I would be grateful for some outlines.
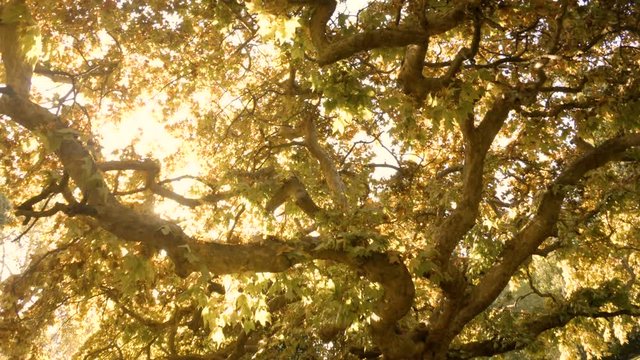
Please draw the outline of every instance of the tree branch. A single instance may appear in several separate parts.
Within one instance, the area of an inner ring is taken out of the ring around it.
[[[349,208],[348,200],[346,196],[346,187],[339,174],[331,157],[322,147],[319,143],[315,121],[311,115],[307,115],[309,116],[303,120],[305,143],[309,151],[318,161],[328,187],[331,191],[335,201],[339,209],[344,210]]]
[[[146,159],[142,161],[134,160],[113,161],[98,163],[97,165],[99,169],[105,172],[110,171],[117,171],[130,170],[143,171],[147,172],[146,183],[142,189],[131,190],[117,193],[117,195],[127,195],[143,191],[148,190],[157,195],[173,200],[182,205],[189,207],[194,208],[203,204],[208,203],[214,204],[222,200],[224,200],[234,195],[232,192],[216,193],[209,194],[197,199],[183,196],[162,186],[162,184],[166,183],[170,180],[158,181],[156,179],[160,171],[160,167],[157,163],[150,159]]]
[[[598,289],[583,289],[575,293],[568,299],[561,302],[549,313],[533,318],[526,317],[516,323],[516,328],[509,332],[514,335],[506,337],[495,334],[489,339],[470,342],[457,347],[449,351],[448,358],[453,359],[465,359],[494,356],[512,351],[524,349],[532,343],[545,331],[557,328],[563,327],[572,320],[579,317],[595,319],[600,318],[611,318],[625,315],[629,316],[640,317],[640,308],[624,304],[616,310],[610,311],[603,311],[599,309],[612,298],[612,292],[620,291],[619,284],[616,280],[606,283]],[[586,306],[580,304],[587,304]]]
[[[142,244],[152,250],[164,249],[174,265],[176,274],[183,277],[204,267],[214,274],[225,274],[249,271],[256,272],[281,272],[300,262],[318,259],[337,261],[364,272],[370,280],[381,284],[385,293],[378,303],[376,312],[381,319],[372,324],[372,333],[380,342],[384,352],[390,354],[403,354],[415,345],[410,338],[396,333],[394,329],[396,322],[410,310],[414,294],[413,280],[405,265],[398,259],[391,259],[388,255],[374,252],[364,259],[351,256],[345,252],[317,249],[318,242],[316,238],[302,238],[295,245],[274,237],[266,237],[259,241],[247,244],[226,244],[201,241],[186,235],[180,227],[153,214],[144,213],[123,205],[109,192],[98,165],[77,137],[65,135],[72,133],[63,121],[45,109],[18,96],[2,96],[0,100],[0,113],[6,114],[14,121],[29,130],[51,140],[55,140],[61,145],[54,151],[71,178],[82,191],[88,205],[97,210],[92,215],[101,227],[123,240]],[[317,137],[308,142],[317,146]]]
[[[424,100],[427,95],[435,93],[447,87],[452,83],[462,67],[463,61],[473,59],[478,52],[481,38],[481,22],[477,13],[473,27],[474,28],[470,48],[464,47],[460,49],[450,64],[446,73],[440,77],[423,77],[424,62],[427,48],[426,39],[423,44],[407,46],[405,53],[405,58],[399,74],[398,79],[405,93],[411,95],[420,103]]]
[[[28,24],[28,20],[24,19],[18,20],[13,20],[13,23],[4,23],[0,24],[0,51],[2,54],[2,61],[5,69],[6,79],[6,84],[16,95],[27,98],[29,94],[31,86],[31,79],[33,72],[33,65],[27,55],[28,49],[20,45],[26,43],[20,39],[25,37],[26,28],[36,25]],[[6,7],[14,7],[25,6],[24,4],[7,4]],[[27,14],[27,18],[31,17]]]
[[[505,246],[500,256],[501,261],[487,272],[470,292],[467,303],[456,317],[453,327],[461,329],[464,325],[491,304],[507,284],[515,272],[526,259],[533,254],[546,238],[553,235],[563,200],[568,188],[574,185],[588,172],[603,166],[616,158],[625,151],[632,147],[640,146],[640,133],[635,133],[608,140],[590,152],[582,156],[565,169],[547,188],[535,214],[528,224],[511,239]]]
[[[319,54],[317,61],[320,65],[327,65],[349,57],[357,53],[378,48],[399,47],[413,44],[418,45],[423,44],[428,37],[446,32],[462,23],[469,15],[471,9],[479,6],[480,0],[469,0],[461,1],[454,7],[442,13],[429,14],[424,21],[425,27],[418,27],[407,29],[380,29],[360,32],[331,42],[326,37],[326,25],[334,11],[336,4],[336,0],[316,0],[314,10],[310,20],[309,29],[313,43]]]
[[[296,176],[293,176],[285,181],[282,186],[278,189],[267,203],[264,209],[268,212],[271,213],[277,208],[290,198],[293,197],[297,206],[310,217],[314,218],[317,213],[320,209],[315,203],[306,190],[303,184]]]

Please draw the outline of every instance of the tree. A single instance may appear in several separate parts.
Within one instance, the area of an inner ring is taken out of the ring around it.
[[[591,357],[604,355],[638,331],[640,219],[640,5],[633,1],[404,0],[360,2],[327,0],[235,1],[44,1],[16,0],[2,4],[0,34],[5,83],[0,100],[2,164],[1,204],[5,253],[0,294],[0,348],[7,358],[45,358],[47,354],[82,359],[294,359],[327,358],[458,359],[500,355],[506,358]]]

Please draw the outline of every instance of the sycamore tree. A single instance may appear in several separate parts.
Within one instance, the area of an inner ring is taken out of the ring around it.
[[[640,6],[636,1],[556,0],[369,0],[142,1],[136,0],[10,0],[0,6],[0,41],[4,85],[0,99],[0,217],[3,247],[0,295],[0,352],[8,359],[74,358],[79,359],[463,359],[487,356],[507,358],[591,358],[605,355],[640,332],[640,288],[636,272],[640,265]]]

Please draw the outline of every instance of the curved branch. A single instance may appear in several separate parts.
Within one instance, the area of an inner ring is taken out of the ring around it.
[[[146,183],[143,188],[120,192],[118,192],[114,195],[128,195],[148,190],[157,195],[173,200],[182,205],[189,207],[194,208],[203,204],[208,203],[214,204],[233,196],[233,192],[214,193],[208,194],[201,198],[188,198],[166,188],[161,185],[173,180],[156,181],[156,178],[160,171],[160,165],[150,159],[146,159],[142,161],[134,160],[129,160],[113,161],[98,163],[97,166],[100,170],[105,172],[110,171],[119,171],[128,170],[143,171],[147,172]],[[184,176],[176,179],[187,178],[195,178],[191,176]],[[196,178],[198,181],[203,182],[201,179]]]
[[[380,318],[372,323],[372,336],[384,355],[390,359],[413,358],[423,350],[416,341],[411,337],[412,333],[399,333],[396,328],[396,323],[408,313],[411,308],[415,294],[415,289],[412,277],[400,258],[394,255],[374,253],[364,258],[355,258],[342,252],[330,250],[320,250],[311,252],[318,258],[335,261],[346,264],[357,270],[364,271],[367,278],[382,285],[384,293],[375,306],[373,311]]]
[[[449,260],[452,252],[458,242],[474,225],[478,214],[480,202],[482,198],[484,164],[490,146],[506,120],[510,111],[518,107],[521,103],[534,99],[539,89],[546,80],[545,74],[540,70],[538,79],[523,85],[521,90],[504,94],[495,100],[478,125],[474,126],[474,115],[472,111],[467,119],[461,121],[462,134],[465,140],[462,192],[457,209],[439,225],[435,232],[436,246],[436,264],[443,270],[456,272],[450,265]],[[453,282],[460,280],[453,277]]]
[[[454,58],[450,63],[447,71],[442,77],[424,77],[422,72],[425,65],[424,62],[427,48],[427,44],[412,45],[408,46],[405,52],[405,58],[399,74],[398,79],[405,93],[410,95],[420,102],[424,100],[427,95],[435,93],[449,86],[455,80],[455,76],[459,73],[465,60],[472,60],[478,52],[481,38],[481,22],[477,14],[474,23],[474,29],[472,38],[470,48],[464,47],[460,49]]]
[[[440,179],[444,178],[449,175],[455,173],[460,172],[464,170],[464,166],[460,164],[451,166],[437,172],[436,175],[436,179]]]
[[[416,45],[423,44],[428,37],[446,32],[462,23],[470,15],[468,10],[480,6],[480,1],[476,0],[461,1],[454,7],[443,13],[437,13],[431,14],[425,18],[424,26],[408,29],[381,29],[365,31],[345,37],[332,42],[328,41],[326,35],[326,25],[334,11],[336,4],[335,0],[317,0],[309,25],[309,29],[313,43],[319,54],[317,61],[320,65],[327,65],[349,57],[357,53],[378,48],[399,47],[415,44]]]
[[[514,96],[504,96],[494,102],[491,107],[486,113],[482,121],[478,127],[474,127],[471,122],[463,126],[463,134],[465,134],[465,159],[462,171],[463,183],[462,195],[458,206],[454,212],[442,222],[435,232],[436,245],[438,256],[437,263],[441,266],[445,266],[453,249],[459,240],[474,224],[477,214],[482,192],[484,161],[490,145],[510,112],[517,105]]]
[[[281,187],[277,190],[270,200],[266,203],[265,210],[271,214],[277,208],[290,198],[293,197],[297,206],[310,217],[314,218],[317,213],[320,209],[315,203],[306,190],[303,184],[296,176],[293,176],[285,181]]]
[[[636,133],[618,137],[607,141],[581,157],[564,170],[547,188],[535,214],[529,223],[506,244],[500,256],[502,260],[485,274],[476,286],[471,290],[468,302],[456,317],[454,327],[461,329],[464,325],[491,304],[507,284],[514,273],[527,258],[533,254],[546,238],[554,234],[562,203],[568,188],[576,184],[588,172],[599,168],[616,159],[629,148],[640,146],[640,133]]]
[[[304,121],[303,125],[304,129],[305,143],[309,151],[318,161],[328,187],[331,191],[338,207],[343,210],[348,209],[348,200],[346,196],[346,187],[340,176],[330,155],[323,149],[318,140],[318,136],[314,119],[310,116],[302,121]]]
[[[494,356],[512,351],[524,349],[531,344],[543,333],[548,330],[564,327],[572,320],[579,317],[596,319],[597,318],[611,318],[624,315],[629,316],[640,317],[640,309],[634,306],[621,308],[611,311],[603,311],[599,308],[612,298],[609,290],[614,290],[617,285],[615,281],[610,281],[598,289],[583,289],[573,294],[570,299],[564,301],[547,314],[534,318],[526,318],[519,322],[510,333],[515,334],[506,338],[495,334],[489,339],[470,342],[451,349],[448,354],[448,359],[465,359]],[[584,303],[590,304],[586,307],[577,305]],[[597,295],[601,293],[605,295]]]
[[[286,242],[274,237],[267,237],[249,244],[227,244],[202,241],[189,236],[178,226],[153,214],[144,213],[123,205],[108,190],[98,165],[76,137],[67,135],[60,139],[60,134],[68,134],[70,129],[58,118],[45,109],[18,96],[3,96],[0,100],[0,113],[10,116],[12,120],[33,132],[39,133],[45,138],[58,140],[60,145],[55,152],[71,178],[82,191],[88,205],[96,210],[92,215],[101,227],[124,241],[140,243],[152,250],[164,249],[174,265],[176,274],[184,277],[205,267],[213,274],[227,274],[247,271],[260,272],[281,272],[300,262],[318,259],[337,261],[363,271],[369,279],[382,285],[384,293],[378,304],[376,312],[380,319],[372,324],[372,333],[379,342],[385,354],[396,354],[390,358],[397,358],[416,345],[410,337],[396,334],[394,324],[410,310],[415,290],[411,276],[406,267],[398,258],[375,252],[364,258],[354,258],[345,252],[328,250],[317,250],[317,238],[303,238],[296,242]],[[316,136],[308,142],[319,147]],[[332,165],[325,160],[324,166]],[[310,128],[312,135],[316,128]]]

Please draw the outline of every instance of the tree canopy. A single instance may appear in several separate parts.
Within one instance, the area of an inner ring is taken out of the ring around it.
[[[252,0],[146,1],[132,0],[10,0],[0,5],[0,47],[5,87],[0,88],[0,219],[3,248],[0,293],[0,354],[11,359],[73,358],[78,359],[465,359],[490,356],[509,358],[591,358],[609,355],[640,333],[640,284],[637,280],[640,256],[640,3],[620,0],[458,0]]]

